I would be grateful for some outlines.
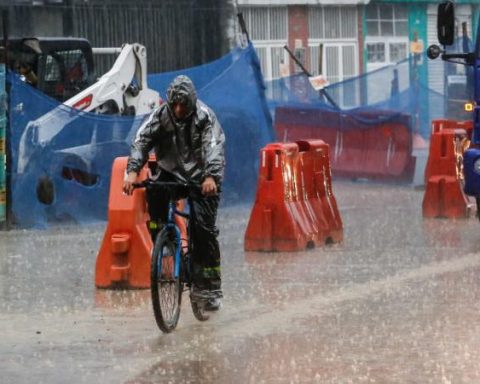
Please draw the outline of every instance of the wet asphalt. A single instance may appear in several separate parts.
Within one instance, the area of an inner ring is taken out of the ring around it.
[[[81,226],[57,226],[44,230],[13,230],[0,233],[0,383],[7,383],[326,383],[480,383],[480,223],[474,218],[458,220],[423,219],[421,208],[423,191],[407,186],[335,180],[333,187],[344,224],[344,243],[293,253],[243,252],[243,238],[251,207],[247,204],[221,208],[219,213],[224,299],[223,308],[208,321],[200,323],[193,317],[186,295],[177,329],[171,334],[162,334],[155,324],[148,290],[111,291],[95,289],[94,284],[95,261],[106,223]]]

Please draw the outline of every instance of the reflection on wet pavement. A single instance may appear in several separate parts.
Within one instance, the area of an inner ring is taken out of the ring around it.
[[[423,220],[421,216],[422,191],[403,186],[342,182],[333,183],[345,228],[344,243],[297,253],[244,253],[243,235],[250,211],[247,204],[220,210],[219,223],[223,256],[224,308],[207,322],[199,323],[193,318],[186,294],[178,329],[172,334],[164,335],[155,327],[148,290],[116,291],[94,289],[93,277],[96,253],[103,234],[103,225],[0,233],[0,328],[3,334],[0,349],[0,370],[6,383],[42,383],[92,383],[328,383],[465,383],[480,382],[480,284],[477,276],[480,271],[480,224],[475,220]]]

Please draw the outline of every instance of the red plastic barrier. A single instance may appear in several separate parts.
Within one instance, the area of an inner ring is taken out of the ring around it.
[[[270,149],[277,150],[284,155],[280,157],[281,164],[284,168],[283,173],[283,181],[286,191],[287,204],[291,213],[293,219],[299,228],[302,235],[307,244],[314,245],[318,243],[317,235],[318,231],[311,218],[310,211],[303,197],[302,184],[298,181],[299,159],[299,149],[297,143],[272,143],[265,146]]]
[[[305,198],[313,209],[317,226],[319,230],[320,243],[339,242],[343,240],[343,224],[332,189],[332,184],[330,162],[329,145],[321,140],[303,140],[297,142],[299,147],[302,165],[301,169],[303,173],[302,181],[304,185]]]
[[[366,129],[364,133],[364,144],[365,162],[360,164],[364,166],[374,174],[381,175],[385,177],[400,178],[406,173],[414,171],[412,155],[413,145],[411,133],[407,125],[401,123],[389,122],[370,129]]]
[[[330,168],[328,157],[328,145],[320,141],[307,142],[303,140],[300,144],[302,151],[299,153],[299,145],[295,143],[271,143],[261,150],[261,164],[256,199],[245,235],[245,251],[295,251],[322,244],[332,241],[341,241],[343,236],[341,220],[331,189]]]
[[[116,287],[131,288],[148,288],[150,284],[150,255],[152,243],[146,224],[148,217],[144,195],[145,190],[135,190],[132,196],[123,195],[122,186],[128,157],[121,157],[114,160],[110,185],[109,202],[108,223],[100,250],[97,256],[95,280],[96,286],[102,288],[112,288]],[[141,179],[145,178],[147,173],[145,168],[140,175]]]
[[[428,181],[431,176],[439,175],[443,174],[453,176],[457,176],[457,162],[455,158],[464,154],[462,148],[456,148],[456,144],[465,137],[468,141],[472,137],[473,125],[473,121],[460,121],[439,119],[432,121],[432,132],[428,158],[425,170],[425,185],[427,185]],[[445,134],[455,134],[453,141],[451,137],[447,138]],[[449,143],[447,148],[447,140]],[[452,145],[450,143],[457,143]]]
[[[256,200],[245,235],[245,250],[250,251],[258,250],[265,251],[280,250],[291,251],[307,248],[307,239],[294,218],[290,208],[292,176],[293,169],[287,166],[289,156],[296,156],[298,148],[295,143],[282,149],[268,146],[261,150],[261,163]]]
[[[123,195],[122,186],[128,157],[121,157],[115,159],[112,169],[112,174],[110,186],[108,221],[101,247],[97,256],[95,279],[95,285],[99,288],[148,288],[150,284],[150,264],[152,245],[151,237],[147,227],[149,217],[146,205],[144,189],[135,190],[132,196]],[[177,218],[177,224],[181,228],[182,238],[186,240],[186,225],[183,219]],[[145,167],[139,175],[139,179],[147,178],[147,168]]]
[[[412,137],[408,115],[403,115],[396,112],[381,110],[373,111],[357,116],[366,120],[381,116],[391,117],[384,122],[374,126],[364,123],[347,115],[343,115],[335,111],[329,111],[313,108],[279,107],[275,113],[275,128],[278,139],[286,141],[296,141],[306,137],[321,139],[330,145],[331,151],[331,167],[334,175],[349,177],[361,177],[381,179],[409,180],[413,179],[415,160],[412,154]]]
[[[457,129],[462,129],[466,131],[469,138],[471,138],[473,130],[473,121],[469,120],[465,121],[460,121],[443,119],[440,119],[432,121],[432,133],[434,133],[446,130],[452,129],[456,130]]]
[[[425,179],[426,187],[422,205],[423,211],[423,216],[427,218],[441,217],[452,218],[462,218],[469,217],[473,206],[463,191],[462,182],[463,178],[462,163],[463,152],[466,144],[471,136],[472,128],[472,122],[458,122],[450,120],[437,120],[432,122],[432,133],[430,143],[429,155],[425,171]]]

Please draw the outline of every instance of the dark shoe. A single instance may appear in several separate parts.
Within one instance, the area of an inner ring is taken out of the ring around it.
[[[205,305],[204,308],[205,311],[217,311],[221,308],[222,304],[221,299],[219,298],[215,298],[208,300]]]

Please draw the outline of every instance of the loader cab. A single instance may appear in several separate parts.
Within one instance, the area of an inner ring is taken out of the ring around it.
[[[23,75],[22,78],[36,88],[51,97],[61,102],[67,100],[91,85],[95,79],[92,49],[88,40],[79,38],[45,38],[36,37],[32,38],[8,38],[7,49],[8,65],[9,69],[20,74],[25,72],[25,66],[33,71],[36,81],[31,81],[27,75]]]

